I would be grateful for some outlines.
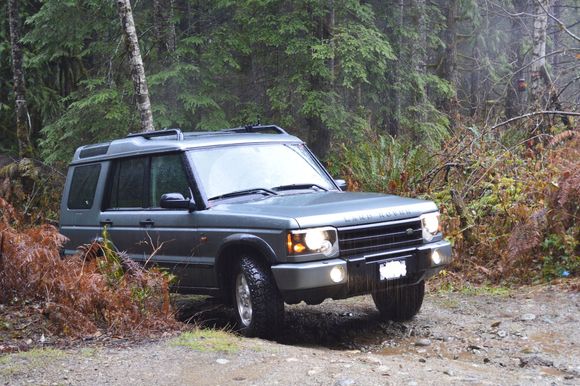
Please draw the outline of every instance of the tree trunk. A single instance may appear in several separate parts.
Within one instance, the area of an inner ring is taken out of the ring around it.
[[[453,91],[453,95],[446,100],[443,107],[449,116],[452,128],[457,126],[459,119],[459,104],[457,96],[458,81],[457,70],[457,24],[459,8],[459,0],[449,0],[446,21],[447,27],[444,36],[445,47],[441,72],[442,78],[448,81],[452,87]]]
[[[393,110],[389,129],[390,135],[395,136],[401,134],[402,99],[402,73],[404,65],[403,56],[404,58],[403,49],[403,35],[402,31],[404,27],[404,19],[405,7],[404,0],[398,0],[398,7],[399,15],[398,26],[399,32],[397,42],[397,64],[393,70],[394,80],[393,96],[394,106],[394,112]]]
[[[330,147],[331,133],[329,128],[321,116],[319,111],[310,116],[306,117],[306,121],[309,132],[309,143],[313,151],[319,158],[324,159],[328,154]],[[334,2],[329,0],[325,9],[325,15],[318,20],[316,33],[321,42],[328,44],[327,42],[332,42],[334,31],[335,16],[334,11]],[[310,85],[312,90],[328,95],[333,86],[333,79],[324,77],[320,74],[315,74],[310,77]],[[331,73],[335,64],[331,59],[326,64]]]
[[[523,67],[524,56],[522,53],[522,29],[525,24],[520,16],[512,16],[510,34],[510,42],[508,51],[508,55],[513,71],[507,89],[505,104],[505,114],[508,119],[522,114],[522,106],[525,101],[526,93],[518,88],[518,81],[523,78],[523,74],[519,69]],[[517,15],[524,13],[526,10],[526,0],[513,0],[514,12]]]
[[[141,127],[142,131],[150,131],[154,130],[153,120],[148,90],[143,63],[141,55],[130,3],[130,0],[117,0],[118,10],[128,51],[132,78],[134,85],[135,96],[141,120]]]
[[[427,51],[427,32],[426,9],[426,0],[412,0],[410,5],[412,16],[412,23],[413,27],[417,32],[416,38],[409,44],[413,48],[409,54],[411,67],[417,74],[417,76],[422,77],[426,75]],[[416,124],[422,125],[426,120],[424,107],[426,103],[426,89],[420,81],[414,85],[413,99],[412,100],[416,110],[413,117]],[[413,137],[418,139],[418,134],[415,130]]]
[[[29,116],[26,99],[26,91],[24,79],[22,45],[19,19],[18,0],[8,0],[8,10],[11,46],[12,64],[13,80],[14,84],[13,86],[15,98],[16,126],[16,132],[19,149],[19,155],[21,158],[32,157],[33,150],[30,138],[30,127]]]
[[[546,52],[546,39],[547,21],[548,17],[544,9],[549,9],[549,0],[537,0],[534,9],[533,44],[533,49],[531,69],[531,101],[533,109],[540,109],[544,104],[542,100],[545,93],[544,81],[542,77],[542,71],[545,66],[546,62],[545,56]]]
[[[561,38],[560,32],[562,31],[558,31],[552,34],[552,51],[558,51],[561,47]],[[560,59],[560,55],[554,55],[551,57],[552,63],[552,73],[555,79],[557,78],[559,69]],[[556,19],[561,20],[561,12],[562,8],[560,0],[553,0],[553,14]],[[554,20],[550,19],[550,22],[554,29],[558,28],[557,24]]]
[[[167,63],[171,62],[171,58],[168,54],[175,52],[176,37],[175,26],[173,22],[173,18],[174,0],[154,0],[153,4],[154,12],[154,29],[159,59],[163,62]]]

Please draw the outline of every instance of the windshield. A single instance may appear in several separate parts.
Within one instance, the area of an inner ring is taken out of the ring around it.
[[[201,181],[200,182],[208,198],[217,198],[229,193],[255,189],[270,190],[281,187],[293,186],[302,187],[306,189],[324,190],[335,189],[333,184],[317,164],[303,144],[249,144],[191,150],[189,155]]]

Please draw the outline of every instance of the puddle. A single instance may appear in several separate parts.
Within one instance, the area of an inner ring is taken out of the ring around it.
[[[541,351],[548,353],[555,354],[559,354],[562,350],[562,346],[566,346],[566,339],[563,339],[561,335],[557,333],[553,332],[538,332],[529,335],[528,340],[529,342],[541,347]]]
[[[568,375],[569,374],[556,368],[550,367],[542,367],[541,369],[540,367],[540,372],[544,375],[558,377],[564,377]]]

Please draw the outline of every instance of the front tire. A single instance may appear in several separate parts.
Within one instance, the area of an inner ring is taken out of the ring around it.
[[[271,272],[267,266],[248,256],[243,256],[240,260],[238,266],[233,275],[233,303],[239,330],[243,335],[251,337],[256,336],[266,338],[273,336],[283,324],[284,316],[284,303],[278,290]]]
[[[422,281],[417,284],[410,286],[395,288],[382,287],[372,292],[372,298],[383,320],[404,321],[412,319],[420,310],[423,302],[425,290],[425,283]]]

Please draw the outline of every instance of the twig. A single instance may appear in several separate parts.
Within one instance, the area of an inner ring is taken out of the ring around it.
[[[497,128],[508,124],[514,121],[530,117],[537,115],[563,115],[576,116],[580,116],[580,113],[576,112],[560,111],[537,111],[529,113],[520,116],[514,117],[495,125],[490,128],[492,130]]]

